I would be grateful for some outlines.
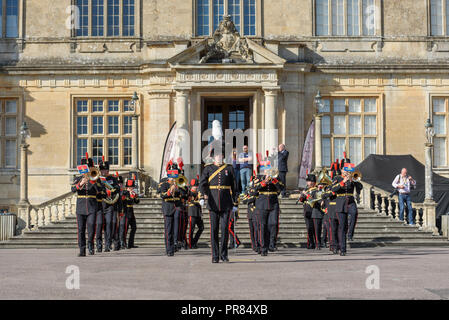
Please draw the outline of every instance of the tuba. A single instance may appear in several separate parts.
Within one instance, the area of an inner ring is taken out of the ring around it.
[[[318,178],[318,185],[332,185],[332,180],[328,173],[326,169],[324,169],[319,173]]]
[[[107,197],[103,199],[104,202],[110,205],[111,205],[115,204],[118,200],[120,196],[120,193],[115,191],[117,190],[116,189],[106,181],[102,181],[103,184],[105,185],[106,189],[110,191],[111,195],[107,195]]]

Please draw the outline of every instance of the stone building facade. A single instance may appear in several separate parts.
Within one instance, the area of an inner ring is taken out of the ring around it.
[[[449,176],[447,143],[449,82],[448,68],[449,46],[449,16],[446,0],[109,0],[3,0],[0,48],[0,98],[2,103],[0,145],[0,207],[14,206],[19,199],[20,179],[19,127],[26,120],[31,132],[29,142],[29,196],[31,203],[40,203],[67,192],[79,159],[87,151],[98,158],[103,154],[113,162],[113,171],[125,172],[131,168],[132,139],[130,101],[134,92],[138,93],[138,168],[150,176],[158,179],[165,137],[174,121],[191,132],[197,120],[206,129],[210,120],[219,119],[228,128],[278,129],[277,141],[285,143],[290,151],[288,185],[293,189],[297,186],[298,167],[307,130],[315,112],[314,98],[319,90],[323,98],[322,161],[326,166],[346,150],[354,162],[360,162],[370,154],[411,154],[424,163],[425,121],[430,117],[435,124],[436,133],[434,158],[435,170]],[[240,35],[254,56],[254,62],[201,62],[216,28],[225,15],[230,15]],[[199,171],[199,166],[188,167],[190,175]],[[255,135],[257,149],[263,149],[262,141]]]

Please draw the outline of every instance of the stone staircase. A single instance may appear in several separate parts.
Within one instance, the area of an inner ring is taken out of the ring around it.
[[[406,226],[390,217],[378,214],[375,210],[359,208],[359,216],[353,242],[347,243],[351,247],[400,246],[449,246],[449,241],[441,236],[433,236],[431,232],[418,231],[417,227]],[[55,222],[41,227],[36,231],[27,231],[22,235],[0,243],[0,248],[75,248],[77,244],[76,217],[70,216],[64,220]],[[139,205],[134,206],[137,223],[136,245],[143,247],[164,247],[164,222],[161,210],[161,200],[154,198],[143,198]],[[282,199],[279,232],[279,247],[305,247],[307,239],[301,204],[296,204],[294,199]],[[247,208],[243,204],[240,208],[240,219],[237,224],[236,231],[245,248],[250,246],[250,238],[248,224],[246,216]],[[203,214],[205,229],[198,246],[209,246],[209,240],[210,230],[208,213],[206,209]]]

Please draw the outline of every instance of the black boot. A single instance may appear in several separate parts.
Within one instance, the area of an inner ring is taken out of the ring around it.
[[[121,250],[122,249],[126,249],[127,247],[126,243],[123,241],[122,241],[120,245]]]
[[[85,257],[86,255],[86,251],[84,248],[82,251],[81,249],[78,255],[78,257]]]

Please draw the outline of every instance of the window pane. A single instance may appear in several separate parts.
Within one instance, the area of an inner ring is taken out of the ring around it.
[[[14,38],[18,37],[18,0],[6,0],[6,37],[9,38]]]
[[[108,133],[111,134],[119,134],[119,117],[117,116],[109,116],[108,119]]]
[[[365,138],[364,153],[365,158],[369,156],[371,154],[375,154],[377,153],[376,138]]]
[[[344,0],[332,0],[332,35],[344,35]]]
[[[340,159],[343,157],[343,153],[344,153],[346,149],[345,142],[345,138],[335,138],[334,141],[334,160],[336,159]]]
[[[87,145],[87,139],[77,139],[77,157],[76,164],[79,165],[81,164],[81,160],[84,156],[85,157],[86,152],[88,152]]]
[[[364,134],[367,135],[376,135],[377,133],[377,127],[376,116],[365,116],[365,123]]]
[[[231,17],[231,18],[235,25],[237,30],[241,35],[240,22],[240,0],[228,0],[228,13]]]
[[[112,165],[118,165],[119,163],[119,139],[108,139],[108,160],[111,166]]]
[[[197,0],[197,30],[198,36],[205,36],[209,35],[209,0]]]
[[[213,31],[214,31],[218,28],[219,24],[223,19],[224,11],[224,0],[213,0]]]
[[[101,116],[96,116],[92,117],[92,134],[103,134],[103,117]]]
[[[337,113],[344,113],[346,112],[345,99],[336,99],[333,101],[334,107],[334,112]]]
[[[334,119],[334,134],[341,135],[346,134],[346,117],[344,116],[335,116]]]
[[[370,112],[377,113],[377,108],[376,99],[365,99],[364,102],[364,111],[366,112]]]
[[[131,112],[131,101],[129,100],[124,100],[124,112]]]
[[[363,31],[363,35],[370,36],[375,35],[376,23],[376,11],[374,3],[374,0],[362,0],[362,19]]]
[[[119,112],[119,102],[118,100],[114,100],[112,101],[108,101],[108,111],[111,112]]]
[[[352,113],[360,113],[361,111],[361,100],[357,99],[350,99],[348,100],[349,108],[349,112]]]
[[[6,102],[6,108],[5,112],[8,113],[13,114],[17,113],[17,101],[15,100],[9,100],[7,101]]]
[[[134,36],[135,34],[135,5],[134,0],[123,0],[123,36]]]
[[[329,113],[330,111],[330,100],[327,99],[323,99],[325,100],[321,100],[323,101],[322,108],[318,110],[321,113]]]
[[[97,101],[93,101],[92,110],[92,112],[103,112],[103,101],[101,100],[95,100]]]
[[[95,164],[96,164],[102,159],[103,153],[103,139],[92,139],[92,158]]]
[[[443,25],[442,27],[443,19],[442,4],[442,0],[431,0],[431,35],[435,36],[439,36],[443,35]]]
[[[446,138],[434,138],[434,166],[437,167],[445,166],[447,165],[446,158]]]
[[[362,157],[361,138],[350,138],[349,141],[349,155],[352,162],[353,163],[357,165],[361,162]]]
[[[132,117],[130,116],[124,116],[123,119],[123,134],[132,134]]]
[[[124,149],[123,147],[124,155],[124,165],[131,165],[132,163],[132,158],[131,160],[132,154],[131,150],[132,146],[131,139],[129,138],[127,138],[123,140],[124,144]]]
[[[244,35],[248,36],[252,36],[256,35],[256,1],[254,0],[244,0]]]
[[[88,36],[88,7],[88,0],[77,0],[76,4],[79,10],[79,12],[78,23],[77,36]]]
[[[92,0],[92,36],[103,36],[104,34],[104,0]]]
[[[324,36],[329,35],[328,13],[329,8],[328,7],[328,0],[317,0],[316,3],[316,34],[319,36]]]
[[[88,120],[87,116],[83,116],[85,117],[78,117],[77,120],[77,134],[79,135],[83,135],[88,134]]]
[[[8,167],[16,167],[16,159],[17,153],[16,140],[6,140],[5,143],[5,166]]]
[[[329,167],[331,163],[331,142],[330,138],[323,138],[322,141],[322,165],[325,166]]]
[[[17,133],[17,129],[16,118],[14,117],[7,117],[5,120],[5,135],[10,136],[15,136]]]
[[[107,22],[108,28],[107,35],[110,36],[119,36],[120,34],[120,28],[119,24],[120,16],[120,7],[119,0],[108,0],[107,17]]]
[[[322,119],[322,134],[329,135],[331,133],[330,126],[330,117],[328,116],[323,116]]]
[[[438,98],[433,100],[433,112],[445,112],[445,99],[442,99]]]
[[[435,134],[442,134],[440,135],[446,134],[446,116],[444,115],[434,115],[433,117]]]
[[[351,36],[356,36],[360,35],[359,20],[359,0],[347,0],[347,11],[348,19],[347,17],[348,22],[347,26],[348,30],[348,35]]]
[[[77,101],[77,112],[79,113],[84,112],[88,112],[88,102],[87,100],[83,100],[81,101]]]
[[[349,119],[349,134],[354,135],[361,135],[361,117],[359,116],[350,116]]]

